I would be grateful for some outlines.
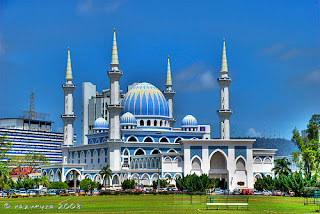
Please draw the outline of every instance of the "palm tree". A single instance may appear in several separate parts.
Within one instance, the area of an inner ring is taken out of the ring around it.
[[[4,187],[4,185],[9,183],[10,179],[9,175],[10,169],[8,167],[1,165],[0,166],[0,182],[1,182],[0,186]]]
[[[292,164],[291,163],[285,160],[285,158],[281,159],[278,159],[274,162],[276,162],[275,166],[272,170],[272,171],[276,171],[275,172],[276,177],[278,175],[283,175],[288,176],[291,171],[292,170],[288,167]]]
[[[99,173],[103,178],[104,176],[104,185],[106,188],[106,180],[109,180],[110,179],[112,175],[111,174],[112,172],[110,168],[110,165],[106,165],[108,166],[104,166],[100,171]]]

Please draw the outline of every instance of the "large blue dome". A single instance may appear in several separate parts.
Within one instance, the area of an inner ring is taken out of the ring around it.
[[[140,83],[132,88],[125,96],[123,103],[124,108],[122,112],[129,112],[136,116],[162,116],[169,117],[169,111],[167,102],[164,96],[160,90],[154,86],[148,83]]]
[[[109,129],[109,125],[108,123],[104,118],[100,117],[97,119],[96,119],[93,125],[93,129],[96,130],[102,130]]]

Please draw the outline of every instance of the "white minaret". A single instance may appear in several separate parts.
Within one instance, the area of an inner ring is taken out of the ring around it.
[[[216,79],[219,84],[220,88],[220,109],[216,111],[219,117],[220,125],[220,139],[230,139],[230,117],[232,113],[233,113],[231,109],[229,109],[229,85],[232,81],[230,77],[228,77],[228,71],[226,53],[225,41],[223,41],[223,46],[222,57],[220,74],[220,78]]]
[[[76,116],[73,111],[73,92],[76,87],[72,82],[73,79],[71,66],[70,51],[68,48],[67,68],[66,69],[65,84],[62,85],[62,89],[64,90],[64,113],[61,117],[63,121],[64,125],[64,145],[68,146],[73,145],[73,138],[74,134],[73,123],[76,118]]]
[[[172,128],[176,121],[173,117],[173,96],[174,96],[176,92],[172,89],[172,84],[171,71],[169,57],[168,55],[167,67],[166,80],[165,87],[165,91],[163,91],[163,93],[167,101],[169,109],[170,125]]]
[[[119,65],[117,47],[116,38],[116,34],[114,30],[111,62],[110,65],[111,69],[107,72],[107,74],[110,80],[110,104],[107,108],[109,113],[109,140],[113,141],[117,141],[121,140],[120,129],[120,114],[123,108],[122,107],[120,101],[120,86],[119,82],[123,72],[119,70]]]

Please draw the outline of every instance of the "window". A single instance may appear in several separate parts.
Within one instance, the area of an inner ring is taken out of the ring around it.
[[[153,142],[153,141],[150,137],[146,137],[148,138],[145,138],[144,142]]]
[[[138,149],[135,154],[136,155],[145,155],[145,153],[142,149]]]
[[[140,126],[144,126],[144,121],[142,120],[140,120]]]
[[[147,126],[151,126],[151,121],[149,120],[147,120]]]

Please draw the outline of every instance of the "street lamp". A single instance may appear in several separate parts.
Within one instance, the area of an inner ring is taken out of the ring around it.
[[[157,190],[159,193],[160,187],[160,151],[159,144],[160,142],[158,138],[158,166],[157,164],[158,168],[158,186]],[[155,133],[159,135],[162,133]]]

